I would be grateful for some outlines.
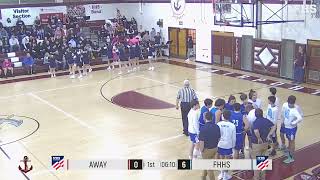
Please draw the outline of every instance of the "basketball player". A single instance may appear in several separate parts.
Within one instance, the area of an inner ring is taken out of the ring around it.
[[[143,58],[140,45],[136,45],[135,50],[135,58],[136,56],[135,61],[137,69],[140,69],[140,65],[139,67],[140,64],[139,62],[140,58],[144,59]]]
[[[199,120],[199,125],[200,129],[205,125],[204,114],[204,113],[209,112],[212,106],[213,101],[210,99],[208,98],[204,100],[204,106],[201,108]]]
[[[194,158],[198,158],[197,157],[200,151],[199,148],[198,144],[199,140],[198,141],[199,131],[199,120],[200,114],[199,110],[200,106],[198,101],[196,100],[192,100],[190,104],[191,104],[191,109],[188,114],[188,131],[191,142],[191,146],[189,156],[190,159]]]
[[[56,59],[54,55],[49,55],[49,71],[50,69],[51,78],[56,77],[56,72],[55,74],[56,66],[57,66]]]
[[[222,111],[224,108],[225,104],[225,100],[224,99],[220,99],[220,98],[216,100],[215,103],[215,107],[210,110],[211,114],[212,114],[214,119],[213,118],[213,122],[217,123],[218,122],[222,120]]]
[[[154,66],[152,61],[155,60],[156,60],[156,50],[153,44],[149,43],[149,47],[147,49],[148,53],[149,69],[147,70],[152,70],[152,71],[154,70]]]
[[[249,127],[250,128],[246,131],[245,136],[247,135],[248,137],[249,147],[246,147],[247,150],[251,148],[252,146],[251,140],[252,132],[251,134],[251,129],[255,120],[256,120],[255,111],[255,110],[252,104],[251,103],[247,103],[249,104],[246,107],[246,111],[248,115],[246,116],[248,121]]]
[[[234,107],[234,111],[231,111],[231,122],[235,125],[236,129],[236,142],[234,150],[234,159],[239,159],[239,155],[241,149],[242,151],[244,144],[244,139],[243,141],[245,131],[248,130],[249,125],[246,116],[241,113],[241,105],[238,103],[236,103],[232,106]]]
[[[129,72],[133,71],[136,69],[135,65],[136,67],[136,63],[135,50],[135,46],[137,45],[131,45],[129,48],[130,59],[129,60]]]
[[[84,48],[83,52],[82,50],[82,54],[83,70],[83,74],[85,77],[88,73],[88,70],[90,73],[90,61],[91,55],[87,48]]]
[[[275,96],[276,99],[275,104],[278,108],[280,105],[279,99],[276,95],[277,91],[277,89],[273,87],[272,87],[270,88],[269,89],[269,90],[272,96]]]
[[[229,110],[224,110],[222,116],[222,121],[220,121],[216,124],[219,126],[220,130],[221,137],[219,142],[218,145],[218,154],[220,159],[232,159],[233,149],[235,147],[236,141],[236,129],[235,125],[231,122],[230,123],[231,113]],[[223,171],[219,174],[218,179],[220,179],[227,180],[232,178],[233,177],[226,172],[228,171]]]
[[[249,98],[248,102],[252,103],[252,104],[255,109],[260,108],[261,110],[262,104],[261,98],[260,100],[258,97],[257,92],[251,89],[249,93]]]
[[[78,78],[82,78],[82,74],[81,71],[83,63],[82,60],[82,51],[79,43],[77,46],[75,57],[74,70],[75,71],[77,70],[79,75]]]
[[[247,107],[248,102],[248,98],[246,94],[242,93],[241,92],[240,99],[242,103],[241,106],[241,113],[244,115],[248,114],[247,113],[245,109],[246,105]]]
[[[69,47],[66,51],[65,57],[67,61],[69,69],[69,75],[71,75],[70,78],[75,78],[75,74],[73,64],[74,66],[74,52],[72,48],[71,47],[70,45]]]
[[[268,97],[269,103],[269,105],[268,105],[266,118],[272,122],[273,122],[274,126],[277,127],[278,117],[279,117],[278,112],[278,106],[276,106],[276,97],[274,96],[270,96]],[[270,156],[274,156],[276,155],[277,137],[277,136],[276,129],[272,135],[272,150],[270,154]]]
[[[297,130],[297,124],[301,122],[302,121],[302,117],[301,114],[298,109],[295,105],[296,99],[296,97],[292,95],[288,96],[287,105],[284,105],[282,111],[282,115],[283,119],[282,119],[284,127],[284,131],[287,138],[289,142],[288,150],[287,159],[283,161],[284,163],[288,164],[294,162],[294,156],[293,156],[295,149],[295,138]]]
[[[236,102],[236,100],[235,96],[231,95],[230,94],[228,101],[229,102],[225,104],[225,109],[230,110],[228,111],[233,111],[234,109],[233,110],[233,106]]]

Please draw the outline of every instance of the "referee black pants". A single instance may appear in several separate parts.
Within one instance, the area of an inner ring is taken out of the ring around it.
[[[184,134],[188,134],[188,114],[191,108],[190,103],[188,102],[181,102],[180,106],[181,108],[182,120],[183,128],[183,132]]]

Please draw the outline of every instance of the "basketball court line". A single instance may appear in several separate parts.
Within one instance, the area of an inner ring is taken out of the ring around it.
[[[105,80],[96,82],[91,83],[81,84],[71,86],[67,86],[56,88],[49,89],[36,91],[32,91],[30,92],[24,93],[8,96],[0,96],[0,100],[5,100],[10,99],[16,97],[24,96],[29,94],[30,93],[41,93],[54,91],[67,89],[72,88],[83,87],[97,84],[101,84],[105,82]],[[118,80],[127,79],[137,77],[139,76],[129,76],[127,77],[123,77],[120,79],[116,79]]]

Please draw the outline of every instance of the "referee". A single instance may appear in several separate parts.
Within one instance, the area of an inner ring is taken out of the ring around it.
[[[184,133],[187,137],[188,135],[188,119],[187,117],[189,112],[191,108],[190,103],[193,100],[197,100],[197,97],[195,91],[190,87],[190,83],[189,80],[184,80],[184,87],[178,91],[178,93],[176,103],[176,107],[177,111],[179,108],[179,104],[180,102],[181,110],[182,119],[183,129],[183,135]]]

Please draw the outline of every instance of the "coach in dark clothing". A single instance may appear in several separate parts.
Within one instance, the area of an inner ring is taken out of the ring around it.
[[[178,93],[176,101],[176,107],[177,111],[179,108],[179,104],[180,102],[181,110],[182,119],[183,127],[183,135],[184,133],[187,137],[188,135],[188,114],[191,108],[190,103],[193,100],[197,100],[197,97],[195,92],[190,86],[190,82],[187,80],[185,80],[184,83],[184,87],[178,91]]]
[[[303,83],[304,79],[305,69],[305,64],[306,56],[304,50],[302,46],[299,46],[299,53],[294,63],[294,82],[292,83],[299,84]]]
[[[204,126],[200,129],[199,139],[200,143],[200,150],[202,153],[202,158],[205,159],[215,159],[217,151],[217,146],[221,136],[219,126],[212,122],[213,117],[211,113],[207,111],[204,115],[205,122],[206,122]],[[202,179],[205,180],[208,175],[210,180],[214,180],[215,179],[214,172],[213,170],[204,170],[202,175]]]
[[[271,141],[271,137],[274,132],[275,132],[276,128],[276,127],[271,121],[266,118],[263,117],[263,111],[259,108],[255,110],[255,113],[256,119],[253,123],[252,130],[251,142],[252,140],[252,158],[254,158],[257,156],[264,156],[266,152],[268,149],[268,142]],[[265,171],[254,171],[254,180],[266,179],[265,178]]]

